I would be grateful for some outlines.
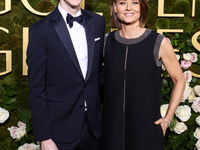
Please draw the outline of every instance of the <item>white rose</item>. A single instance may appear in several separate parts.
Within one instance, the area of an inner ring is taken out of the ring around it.
[[[19,127],[13,126],[9,128],[8,129],[10,133],[10,135],[13,139],[17,139],[17,135],[16,132],[18,128]]]
[[[185,86],[189,87],[190,83],[187,83],[186,81]]]
[[[191,115],[191,108],[189,106],[185,105],[183,106],[179,106],[176,111],[175,113],[178,118],[182,121],[184,122],[188,121]]]
[[[184,60],[188,60],[187,61],[191,60],[191,54],[189,53],[185,53],[187,54],[183,54],[183,55]]]
[[[200,126],[200,117],[199,115],[196,119],[197,124]]]
[[[25,150],[28,144],[29,143],[26,143],[21,146],[17,148],[19,149],[17,150]]]
[[[23,128],[18,128],[16,131],[17,139],[19,139],[25,135],[26,133],[26,129],[22,127]]]
[[[191,82],[192,78],[192,75],[190,71],[185,71],[183,74],[185,78],[185,82]]]
[[[26,124],[20,121],[18,121],[18,127],[21,128],[26,128]]]
[[[194,88],[194,91],[196,95],[200,96],[200,85],[196,85]]]
[[[163,104],[160,108],[160,112],[162,117],[165,117],[169,104]]]
[[[176,54],[175,54],[178,61],[180,60],[180,55]]]
[[[4,123],[9,117],[9,112],[6,110],[0,107],[0,123]]]
[[[195,138],[200,139],[200,128],[199,127],[195,129],[197,130],[194,132],[194,137],[197,137]]]
[[[185,102],[186,98],[187,99],[190,94],[192,90],[192,89],[189,85],[189,83],[186,83],[185,89],[183,95],[182,100],[181,98],[181,102]]]
[[[192,108],[196,113],[199,112],[200,112],[200,97],[196,97],[195,99],[194,97],[194,101],[191,107],[192,107]]]
[[[198,150],[200,150],[200,140],[198,140],[195,145]]]
[[[174,131],[175,133],[180,134],[187,130],[187,126],[182,122],[177,122],[176,127],[175,125]]]
[[[191,90],[189,97],[188,95],[188,99],[189,103],[192,103],[193,102],[195,98],[195,94],[193,88],[192,91]]]
[[[19,147],[18,150],[39,150],[39,145],[36,145],[33,143],[30,144],[26,143],[25,144]]]
[[[193,63],[194,63],[198,60],[197,55],[196,53],[191,53],[191,60],[189,60]]]

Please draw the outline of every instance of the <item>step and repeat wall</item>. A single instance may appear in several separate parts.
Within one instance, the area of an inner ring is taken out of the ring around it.
[[[43,18],[56,8],[59,0],[1,0],[0,3],[0,149],[5,150],[13,150],[24,147],[37,147],[37,143],[34,144],[29,105],[29,92],[27,76],[26,53],[28,42],[29,27],[35,22]],[[166,150],[187,150],[200,149],[200,121],[200,39],[200,0],[149,0],[150,9],[146,27],[152,30],[165,35],[170,40],[182,68],[186,81],[186,88],[180,105],[177,110],[169,129],[167,131],[165,138],[165,142]],[[95,12],[103,16],[106,21],[106,27],[105,32],[108,33],[115,29],[109,27],[110,16],[110,0],[83,0],[81,4],[82,8]],[[161,115],[164,116],[168,107],[170,94],[172,90],[173,84],[167,73],[163,65],[162,82],[162,98]]]

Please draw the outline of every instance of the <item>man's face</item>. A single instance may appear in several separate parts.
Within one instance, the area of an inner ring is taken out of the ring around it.
[[[66,4],[73,8],[78,7],[79,7],[82,0],[63,0]]]

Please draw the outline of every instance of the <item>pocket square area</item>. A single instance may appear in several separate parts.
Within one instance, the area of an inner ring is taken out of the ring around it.
[[[95,42],[96,41],[100,40],[100,36],[99,38],[95,38]]]

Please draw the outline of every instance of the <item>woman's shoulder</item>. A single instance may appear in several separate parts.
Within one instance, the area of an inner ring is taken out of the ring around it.
[[[105,33],[105,37],[106,37],[116,34],[114,33],[119,31],[118,30],[114,30],[108,33]]]
[[[112,37],[114,37],[116,31],[117,32],[119,30],[115,30],[108,33],[105,33],[104,38],[104,44],[107,40],[108,39]]]
[[[148,28],[145,29],[148,30],[153,34],[155,34],[158,38],[162,38],[166,37],[162,34],[152,30]]]

